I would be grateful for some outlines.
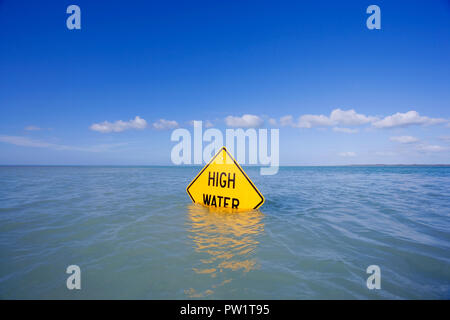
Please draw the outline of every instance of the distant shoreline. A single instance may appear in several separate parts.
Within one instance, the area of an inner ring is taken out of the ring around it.
[[[450,164],[356,164],[352,165],[339,165],[342,166],[355,166],[374,167],[394,166],[414,167],[428,167],[433,166],[440,167],[444,166],[445,167],[450,167]]]

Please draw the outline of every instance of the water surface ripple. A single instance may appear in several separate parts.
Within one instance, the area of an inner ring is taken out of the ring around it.
[[[450,167],[282,167],[276,176],[260,176],[258,168],[244,168],[266,198],[266,202],[259,211],[232,213],[215,212],[191,203],[184,189],[201,168],[195,167],[0,167],[0,298],[43,299],[47,298],[82,299],[118,298],[133,299],[183,299],[187,298],[234,299],[449,299],[450,293]],[[80,265],[82,273],[82,289],[69,291],[66,287],[66,267],[72,264]],[[381,290],[368,290],[366,286],[366,267],[374,264],[381,267]]]

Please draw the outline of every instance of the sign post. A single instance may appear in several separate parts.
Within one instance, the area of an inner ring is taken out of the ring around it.
[[[186,190],[193,202],[201,204],[206,206],[220,208],[227,208],[241,210],[245,210],[258,209],[264,202],[264,197],[259,191],[240,166],[227,150],[224,146],[219,151],[200,172],[188,186]]]

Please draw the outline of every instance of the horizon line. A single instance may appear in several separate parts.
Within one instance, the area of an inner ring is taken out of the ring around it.
[[[178,165],[170,164],[104,164],[0,164],[0,167],[201,167],[206,165],[207,163],[203,164]],[[345,167],[358,166],[371,167],[394,166],[439,166],[450,167],[450,164],[435,163],[425,164],[404,164],[400,163],[394,164],[385,164],[381,163],[379,164],[317,164],[279,165],[279,167]],[[262,165],[240,164],[241,166],[246,167],[265,167],[268,165]]]

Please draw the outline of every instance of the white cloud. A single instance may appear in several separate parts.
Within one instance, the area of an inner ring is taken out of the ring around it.
[[[189,121],[189,123],[192,127],[194,125],[194,121],[202,121],[202,126],[206,127],[204,128],[209,128],[214,127],[214,123],[213,125],[212,121],[208,120],[204,121],[200,120],[193,120]]]
[[[280,118],[280,125],[283,126],[290,126],[294,127],[295,125],[295,124],[293,120],[293,116],[291,115],[287,115]]]
[[[297,126],[301,128],[310,128],[318,126],[329,126],[333,125],[333,123],[329,117],[322,115],[317,115],[305,114],[307,115],[302,115],[299,119]]]
[[[377,118],[376,117],[372,117],[361,114],[356,113],[356,111],[352,109],[348,110],[342,110],[338,108],[332,111],[329,118],[334,123],[342,125],[351,126],[360,125],[368,123],[377,120]]]
[[[24,130],[29,131],[36,131],[43,130],[40,127],[32,125],[25,127]]]
[[[158,130],[168,130],[176,128],[179,126],[177,122],[173,120],[171,120],[159,119],[159,120],[153,123],[153,128],[157,129]]]
[[[414,111],[409,111],[405,113],[397,113],[380,119],[376,117],[357,113],[354,109],[344,110],[339,108],[332,110],[329,116],[323,115],[306,114],[299,117],[297,122],[294,121],[292,116],[290,115],[280,118],[280,126],[287,126],[305,128],[337,126],[333,130],[337,132],[356,133],[352,130],[347,128],[338,127],[341,126],[358,126],[370,123],[376,128],[385,128],[400,127],[412,125],[431,125],[443,123],[447,123],[447,126],[450,126],[450,121],[442,118],[432,118],[424,116],[420,116],[418,112]]]
[[[384,128],[403,127],[413,125],[432,125],[447,122],[447,119],[437,118],[431,118],[424,116],[420,116],[418,112],[412,110],[405,113],[396,113],[392,115],[386,117],[380,120],[373,122],[372,125],[377,128]]]
[[[447,148],[437,145],[420,145],[416,148],[420,151],[431,152],[439,152],[447,150]]]
[[[112,148],[125,145],[125,143],[107,144],[98,145],[86,147],[82,147],[72,146],[57,144],[39,140],[31,139],[27,137],[18,136],[14,136],[0,135],[0,142],[2,142],[19,146],[27,147],[44,148],[48,148],[58,150],[70,150],[75,151],[94,152],[98,152],[107,151]]]
[[[268,121],[271,126],[277,126],[277,120],[273,118],[269,118],[269,119]]]
[[[355,157],[356,155],[356,153],[354,152],[342,152],[338,153],[339,156],[344,157]]]
[[[125,121],[119,120],[113,123],[106,121],[99,123],[95,123],[89,127],[91,130],[96,131],[103,133],[116,132],[120,132],[131,129],[143,129],[147,127],[147,123],[145,119],[136,116],[133,120]]]
[[[300,116],[297,123],[294,123],[292,116],[286,116],[280,119],[280,123],[285,126],[289,126],[303,128],[323,127],[340,125],[345,126],[355,126],[364,124],[372,122],[378,120],[378,118],[359,114],[353,109],[347,110],[337,109],[332,110],[329,116],[323,115],[319,115],[307,114]],[[346,128],[342,128],[342,130],[339,129],[333,130],[339,132],[354,133],[356,132]]]
[[[346,133],[351,134],[357,133],[359,131],[358,129],[354,129],[341,127],[335,127],[334,126],[333,131],[338,132]]]
[[[227,126],[231,127],[235,127],[250,128],[259,127],[263,124],[264,120],[260,117],[255,115],[245,114],[242,117],[228,116],[225,118],[225,122]]]
[[[391,139],[390,140],[395,142],[404,143],[402,144],[414,143],[419,141],[420,140],[412,136],[394,136],[389,138]]]
[[[55,146],[54,144],[49,143],[42,141],[31,139],[27,137],[1,135],[0,137],[0,141],[6,143],[12,144],[20,146],[33,147],[43,147],[43,148]]]
[[[443,136],[439,137],[439,139],[443,141],[450,142],[450,136]]]

